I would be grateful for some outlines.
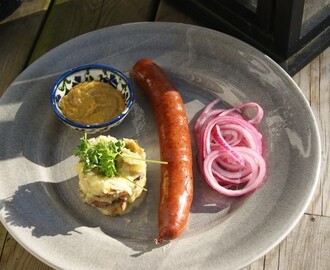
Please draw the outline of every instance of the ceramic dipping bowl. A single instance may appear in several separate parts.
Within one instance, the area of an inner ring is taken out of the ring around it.
[[[120,71],[113,67],[105,65],[95,64],[90,64],[88,65],[78,66],[66,72],[58,78],[51,90],[50,98],[52,109],[60,120],[67,125],[76,130],[92,134],[105,132],[119,125],[123,121],[130,111],[134,102],[134,91],[128,78]],[[73,87],[80,83],[86,82],[87,81],[99,81],[110,85],[121,93],[125,103],[124,108],[119,115],[103,123],[91,124],[87,124],[76,122],[67,118],[61,111],[60,104],[61,99],[70,92]]]

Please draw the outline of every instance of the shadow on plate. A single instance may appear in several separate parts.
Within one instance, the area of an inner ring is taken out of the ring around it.
[[[111,241],[114,239],[121,242],[137,252],[131,256],[139,256],[161,246],[156,246],[150,236],[153,228],[142,226],[143,221],[138,208],[126,215],[121,217],[108,217],[104,216],[95,209],[82,202],[79,197],[79,194],[70,194],[73,188],[78,191],[78,178],[73,178],[60,183],[50,183],[39,181],[33,183],[20,186],[11,197],[0,201],[0,209],[5,212],[5,222],[10,226],[16,226],[31,230],[32,236],[39,238],[49,236],[55,236],[60,235],[69,236],[75,234],[84,234],[89,231],[94,233],[107,235]],[[151,224],[156,223],[153,220]],[[132,219],[138,216],[138,218]]]
[[[5,212],[5,222],[10,226],[16,226],[29,229],[34,237],[40,238],[46,236],[84,234],[89,231],[95,233],[106,234],[111,242],[114,239],[121,242],[136,252],[133,256],[140,256],[156,248],[163,247],[163,245],[155,245],[153,241],[158,232],[157,225],[158,197],[148,193],[139,207],[135,208],[129,213],[123,216],[113,217],[104,216],[95,209],[82,202],[79,195],[78,178],[74,177],[68,180],[58,183],[52,183],[40,181],[20,186],[11,197],[0,201],[0,209]],[[223,198],[213,191],[203,182],[199,178],[195,183],[195,190],[194,199],[187,228],[181,237],[189,237],[202,232],[218,225],[230,215],[245,199],[241,199],[232,201],[227,198]]]

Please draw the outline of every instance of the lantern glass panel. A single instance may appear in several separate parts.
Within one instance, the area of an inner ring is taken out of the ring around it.
[[[304,5],[302,23],[301,32],[301,36],[303,36],[311,30],[318,24],[327,17],[329,16],[330,12],[330,0],[305,0]]]
[[[236,0],[234,1],[240,4],[246,8],[254,12],[256,12],[257,8],[257,4],[258,0]]]

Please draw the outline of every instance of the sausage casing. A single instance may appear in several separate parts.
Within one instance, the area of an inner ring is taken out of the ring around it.
[[[132,75],[139,86],[147,95],[151,101],[157,124],[160,149],[160,159],[169,163],[165,165],[161,165],[161,176],[160,197],[158,213],[158,225],[159,233],[157,241],[176,239],[183,231],[186,226],[191,206],[193,195],[193,170],[192,151],[190,135],[187,117],[182,99],[176,88],[171,82],[165,73],[159,66],[149,59],[141,59],[133,66]]]

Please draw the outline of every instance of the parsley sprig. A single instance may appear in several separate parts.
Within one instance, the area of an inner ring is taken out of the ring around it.
[[[116,160],[122,152],[123,148],[125,147],[125,143],[123,140],[119,140],[116,142],[109,142],[99,141],[96,145],[92,145],[88,142],[87,137],[86,132],[81,139],[81,143],[78,147],[76,151],[76,155],[81,159],[78,161],[84,164],[83,171],[84,175],[93,170],[94,170],[108,177],[114,177],[119,175],[116,166]]]

